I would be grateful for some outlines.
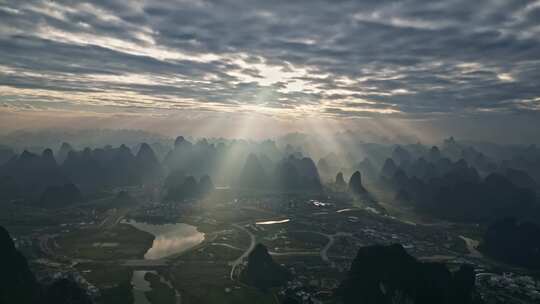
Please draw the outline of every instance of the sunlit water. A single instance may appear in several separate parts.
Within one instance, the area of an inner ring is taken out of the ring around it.
[[[158,259],[183,252],[203,242],[205,234],[198,231],[196,227],[185,223],[165,224],[157,225],[133,221],[126,221],[125,223],[129,224],[140,230],[150,233],[155,236],[152,246],[145,254],[143,258],[150,260]]]
[[[286,219],[282,220],[274,220],[266,221],[256,222],[257,225],[267,225],[278,224],[285,223],[290,221],[290,219]]]

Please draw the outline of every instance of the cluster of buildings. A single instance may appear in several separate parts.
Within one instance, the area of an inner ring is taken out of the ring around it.
[[[536,303],[540,302],[540,281],[536,280],[530,276],[518,275],[511,273],[496,274],[494,273],[481,272],[476,274],[477,284],[488,301],[491,300],[498,303],[520,303],[524,302],[531,303]]]
[[[337,288],[338,284],[337,280],[327,279],[310,279],[304,276],[301,276],[297,279],[287,282],[287,285],[282,288],[278,294],[282,297],[286,297],[294,299],[297,303],[306,304],[322,304],[326,298],[328,298],[332,296],[333,289]]]

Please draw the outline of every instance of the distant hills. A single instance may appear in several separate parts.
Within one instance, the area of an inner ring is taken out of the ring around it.
[[[301,191],[322,191],[322,185],[317,168],[311,158],[306,157],[298,158],[292,155],[282,159],[268,169],[264,169],[258,157],[251,153],[246,160],[236,184],[238,188],[248,189],[269,190],[275,190],[288,192]]]
[[[536,214],[540,211],[535,191],[536,183],[526,172],[516,169],[499,170],[492,172],[482,173],[464,159],[453,161],[443,156],[436,147],[431,148],[425,157],[414,159],[401,147],[397,147],[393,154],[395,158],[387,158],[380,171],[378,180],[374,181],[377,185],[386,191],[394,192],[396,201],[414,206],[420,211],[429,213],[442,218],[460,221],[489,221],[502,217],[511,215],[521,217]]]
[[[179,135],[174,141],[161,138],[147,138],[155,143],[120,144],[95,148],[79,148],[68,142],[61,143],[56,154],[50,148],[38,153],[24,151],[18,154],[8,147],[0,147],[0,200],[7,201],[22,200],[41,202],[41,206],[65,206],[67,201],[81,200],[75,191],[66,191],[76,187],[82,196],[104,189],[143,185],[165,185],[162,192],[167,200],[195,197],[217,185],[226,185],[238,190],[322,193],[329,190],[357,195],[369,193],[371,189],[390,194],[385,200],[414,207],[417,211],[453,221],[490,221],[509,215],[521,218],[540,219],[538,196],[540,175],[540,149],[535,146],[470,145],[448,137],[440,146],[427,146],[420,143],[399,145],[380,144],[350,141],[345,144],[350,150],[328,153],[316,162],[304,151],[317,151],[305,137],[295,136],[258,142],[242,140],[202,139],[193,142]],[[184,179],[170,184],[179,171]],[[197,189],[202,181],[206,190]],[[307,145],[297,147],[294,143]],[[58,203],[45,203],[54,200]]]

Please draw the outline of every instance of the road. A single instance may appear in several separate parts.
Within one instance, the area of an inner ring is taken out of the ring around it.
[[[477,250],[477,248],[479,244],[480,243],[476,240],[460,235],[459,237],[466,243],[467,248],[469,252],[468,256],[476,258],[482,258],[483,256],[481,252]]]
[[[233,224],[233,226],[245,232],[249,235],[250,239],[250,245],[240,257],[230,263],[232,267],[231,270],[230,274],[230,278],[233,282],[234,280],[234,272],[237,266],[242,262],[244,258],[248,256],[250,252],[254,249],[255,245],[255,235],[250,231],[243,226],[238,224]]]
[[[311,233],[318,234],[327,238],[328,238],[328,243],[321,249],[320,254],[322,260],[328,263],[331,263],[328,256],[328,250],[333,246],[336,237],[344,236],[347,237],[352,237],[353,235],[352,233],[344,232],[337,232],[333,234],[329,234],[320,232],[306,230],[302,230],[300,231],[296,231],[294,232]]]
[[[322,259],[326,262],[332,264],[329,259],[328,256],[328,250],[331,248],[335,241],[335,237],[343,236],[348,237],[352,237],[352,233],[342,232],[337,232],[334,234],[330,234],[318,233],[325,236],[330,240],[322,250],[321,250],[320,254]]]
[[[337,232],[333,234],[329,234],[313,231],[296,231],[301,232],[313,233],[321,235],[328,238],[328,242],[319,252],[313,251],[283,252],[269,252],[270,254],[275,256],[314,255],[320,255],[322,260],[329,264],[333,265],[328,256],[328,250],[332,247],[335,242],[336,237],[351,237],[354,235],[352,233],[344,232]],[[231,267],[230,278],[234,282],[234,275],[236,267],[248,256],[255,246],[256,237],[250,230],[246,229],[243,225],[237,224],[233,224],[233,226],[245,232],[249,235],[250,239],[250,244],[248,248],[244,251],[242,255],[235,260],[230,263]]]

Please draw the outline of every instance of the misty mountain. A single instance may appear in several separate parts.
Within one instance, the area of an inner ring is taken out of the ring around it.
[[[364,194],[368,191],[363,187],[361,174],[359,171],[355,171],[351,177],[348,184],[348,188],[350,193],[354,195],[359,195]]]
[[[305,190],[320,191],[322,187],[317,168],[312,159],[306,157],[298,158],[295,156],[291,155],[277,164],[273,178],[277,189],[285,191],[294,191]]]
[[[116,148],[110,147],[100,148],[94,149],[86,148],[82,151],[70,151],[62,166],[63,171],[69,176],[70,180],[84,188],[88,188],[93,189],[101,187],[113,187],[139,185],[145,182],[155,182],[161,178],[163,169],[151,147],[147,144],[142,143],[136,156],[131,151],[126,145],[122,145]]]
[[[0,166],[4,164],[17,155],[15,153],[11,148],[0,146]]]
[[[241,171],[237,183],[238,187],[242,188],[261,189],[266,189],[270,188],[270,179],[259,161],[258,157],[254,154],[249,154]],[[294,171],[294,166],[290,168]]]
[[[65,160],[70,152],[74,150],[74,149],[69,143],[63,142],[60,147],[56,155],[57,160],[59,164],[62,164]]]
[[[441,158],[436,164],[422,160],[423,168],[434,168],[430,171],[409,169],[413,176],[408,175],[404,169],[398,168],[391,178],[383,178],[382,182],[389,191],[394,191],[396,198],[403,202],[409,201],[420,211],[428,212],[437,216],[454,220],[488,220],[507,215],[522,216],[537,212],[536,196],[533,191],[515,185],[503,175],[493,173],[482,179],[477,171],[463,160],[440,166]],[[421,167],[416,165],[416,169]]]
[[[344,179],[343,174],[344,173],[340,172],[336,175],[335,180],[335,184],[336,190],[340,191],[344,191],[347,187],[347,184]]]
[[[220,153],[214,144],[210,144],[206,139],[202,139],[193,144],[182,136],[178,136],[175,141],[173,149],[166,155],[162,165],[169,171],[177,170],[181,170],[188,174],[195,176],[201,176],[206,174],[211,175],[215,175],[216,173],[218,161],[220,158]]]
[[[34,199],[38,197],[48,187],[62,185],[70,181],[58,165],[50,149],[45,149],[41,155],[36,154],[26,151],[15,157],[0,167],[0,175],[3,179],[4,185],[13,185],[8,188],[18,188],[21,195],[27,198]]]
[[[136,155],[135,160],[139,176],[140,176],[143,183],[154,182],[152,183],[157,183],[163,174],[163,169],[156,155],[151,147],[147,143],[142,143]]]
[[[177,170],[172,172],[171,172],[165,181],[164,188],[164,201],[169,202],[169,201],[180,202],[193,199],[202,198],[212,192],[215,188],[211,178],[208,175],[202,176],[198,182],[193,176],[187,176],[181,171]]]

